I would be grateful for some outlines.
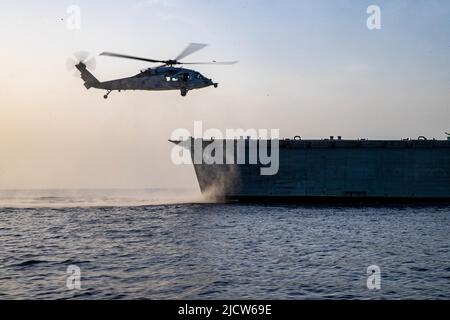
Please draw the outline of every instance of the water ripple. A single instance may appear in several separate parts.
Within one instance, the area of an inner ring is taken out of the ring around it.
[[[0,208],[0,240],[2,247],[0,254],[0,297],[8,299],[213,299],[386,299],[450,299],[450,239],[450,207],[380,207],[376,208],[248,205],[177,204],[126,207],[64,208]],[[373,264],[380,266],[382,273],[382,289],[378,291],[367,290],[367,267]],[[81,268],[82,291],[73,291],[66,288],[67,268],[72,264]]]

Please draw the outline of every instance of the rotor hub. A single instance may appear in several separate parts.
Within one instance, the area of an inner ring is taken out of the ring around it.
[[[169,66],[181,64],[181,63],[176,60],[168,60],[164,62],[166,63],[165,64]]]

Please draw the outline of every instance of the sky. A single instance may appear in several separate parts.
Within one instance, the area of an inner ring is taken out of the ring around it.
[[[191,166],[175,166],[170,160],[171,144],[167,141],[175,129],[186,128],[192,132],[194,121],[201,120],[206,128],[280,129],[281,137],[323,138],[332,135],[347,138],[396,139],[422,136],[443,139],[450,126],[450,2],[446,0],[392,0],[386,1],[314,0],[221,0],[73,1],[0,1],[1,72],[0,77],[0,189],[59,188],[196,188],[195,175]],[[98,56],[99,52],[110,51],[159,59],[173,58],[190,42],[206,43],[210,45],[185,60],[239,60],[238,64],[231,66],[197,66],[196,70],[220,83],[219,87],[190,92],[184,99],[176,92],[112,92],[108,100],[103,99],[103,91],[84,88],[82,80],[66,70],[66,59],[78,51],[89,51],[96,59],[95,76],[102,81],[134,75],[151,64]],[[381,8],[381,30],[368,30],[366,23],[369,16],[366,11],[371,4]],[[72,30],[66,26],[70,16],[66,9],[73,4],[80,8],[80,29]]]

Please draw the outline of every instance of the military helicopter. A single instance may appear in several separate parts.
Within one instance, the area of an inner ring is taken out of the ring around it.
[[[150,68],[143,70],[138,74],[131,77],[108,81],[100,82],[88,69],[96,64],[94,59],[88,59],[87,54],[82,54],[82,57],[77,56],[78,61],[72,59],[67,62],[80,71],[81,77],[85,82],[84,85],[87,89],[94,88],[108,90],[104,96],[105,100],[113,90],[121,91],[124,90],[147,90],[151,91],[174,90],[179,90],[183,98],[191,90],[205,88],[211,86],[218,87],[218,83],[214,82],[197,71],[175,66],[182,65],[231,65],[237,63],[237,61],[221,62],[214,61],[210,62],[181,62],[180,60],[206,47],[206,44],[194,43],[190,43],[176,58],[167,60],[160,60],[144,58],[109,52],[104,52],[99,55],[104,56],[137,60],[153,63],[160,63],[161,65],[154,68]]]

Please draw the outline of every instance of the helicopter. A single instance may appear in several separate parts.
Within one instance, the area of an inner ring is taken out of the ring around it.
[[[71,59],[67,62],[73,65],[81,74],[81,78],[85,81],[84,86],[88,89],[93,88],[106,90],[105,99],[107,99],[110,93],[115,90],[119,92],[127,90],[146,90],[150,91],[179,90],[183,97],[187,95],[188,91],[205,88],[211,86],[218,87],[218,83],[204,76],[198,71],[176,66],[187,65],[233,65],[238,61],[220,62],[215,61],[209,62],[181,62],[180,60],[206,47],[206,44],[196,43],[190,43],[176,58],[167,60],[157,60],[109,52],[104,52],[99,55],[104,56],[137,60],[153,63],[161,63],[158,67],[143,69],[139,74],[129,77],[120,79],[101,82],[88,70],[95,66],[95,62],[94,58],[88,59],[88,54],[82,54],[82,57],[77,56],[78,60]]]

